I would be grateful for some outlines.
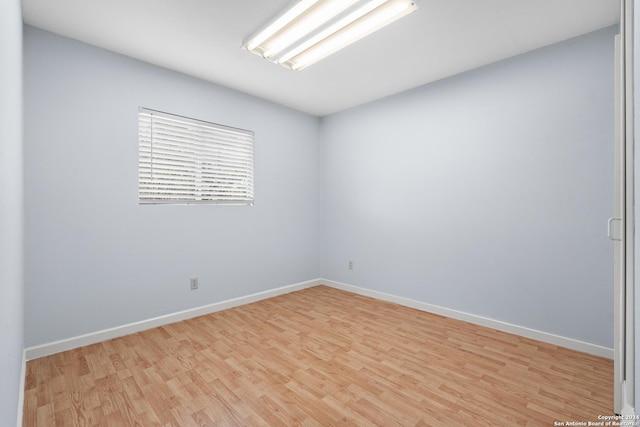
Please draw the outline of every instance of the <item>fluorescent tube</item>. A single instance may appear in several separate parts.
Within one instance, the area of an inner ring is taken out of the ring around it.
[[[404,16],[418,8],[413,0],[298,0],[289,8],[276,17],[267,25],[244,42],[243,47],[256,54],[296,71],[301,70]]]
[[[245,48],[250,51],[254,51],[259,45],[296,19],[297,18],[312,6],[322,0],[298,0],[291,8],[285,11],[277,17],[273,19],[271,23],[267,25],[264,29],[260,31],[255,35],[251,37],[248,41],[243,44]]]
[[[370,12],[359,19],[336,32],[290,60],[291,68],[295,71],[299,71],[311,65],[393,22],[411,12],[417,8],[410,0],[399,0],[395,1],[391,0]]]

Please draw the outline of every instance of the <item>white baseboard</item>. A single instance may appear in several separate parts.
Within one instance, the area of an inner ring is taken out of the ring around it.
[[[103,330],[88,334],[28,348],[25,351],[25,360],[31,360],[64,351],[135,333],[152,328],[235,307],[322,284],[353,293],[395,303],[420,310],[460,320],[560,346],[598,356],[613,359],[614,355],[613,349],[520,326],[451,309],[385,293],[325,279],[316,279],[302,282],[211,304],[134,323]]]
[[[319,279],[315,279],[248,295],[186,310],[137,322],[91,333],[28,348],[25,351],[26,360],[31,360],[80,347],[131,334],[156,327],[165,325],[200,316],[277,296],[318,285],[322,283]]]
[[[20,379],[18,399],[17,420],[16,427],[23,427],[24,402],[25,392],[26,368],[26,350],[23,350],[22,355],[22,359]]]
[[[614,359],[614,350],[610,348],[573,339],[500,321],[459,311],[414,300],[334,281],[321,279],[319,282],[328,286],[377,299],[395,303],[428,312],[456,319],[529,338],[578,351],[610,359]]]

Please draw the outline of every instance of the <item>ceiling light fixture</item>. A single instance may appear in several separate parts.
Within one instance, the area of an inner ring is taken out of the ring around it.
[[[261,29],[244,41],[242,47],[271,61],[296,71],[303,69],[395,21],[418,8],[413,0],[298,0],[287,9],[275,17]]]

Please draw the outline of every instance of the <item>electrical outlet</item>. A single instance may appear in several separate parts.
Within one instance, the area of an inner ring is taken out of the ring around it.
[[[195,290],[198,289],[198,278],[191,278],[190,281],[190,286],[191,290]]]
[[[348,268],[349,270],[353,270],[354,266],[353,260],[352,262],[351,259],[348,263]]]

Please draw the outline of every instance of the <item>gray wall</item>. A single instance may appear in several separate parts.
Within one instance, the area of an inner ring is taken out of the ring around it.
[[[331,279],[593,343],[612,348],[612,249],[604,231],[613,206],[613,27],[335,115],[319,119],[223,88],[26,26],[25,33],[26,253],[26,346],[37,345],[322,276]],[[141,206],[137,204],[137,106],[144,106],[256,131],[256,205],[252,207],[208,206]],[[199,276],[202,289],[193,292],[188,289],[190,276]],[[347,269],[349,259],[355,261],[353,272]]]
[[[227,89],[29,27],[25,28],[25,72],[26,280],[26,345],[31,346],[92,332],[319,277],[318,154],[319,119]],[[137,108],[141,106],[255,131],[255,206],[173,205],[139,206],[137,199]],[[189,277],[199,277],[200,290],[189,290]]]
[[[613,208],[614,92],[613,87],[614,37],[616,28],[608,28],[322,119],[321,205],[322,277],[608,347],[613,347],[612,246],[606,237],[606,224]],[[348,271],[348,260],[354,261],[354,271]]]
[[[18,400],[23,350],[23,202],[22,142],[22,27],[21,4],[19,0],[0,1],[0,426],[14,426],[18,418]]]

